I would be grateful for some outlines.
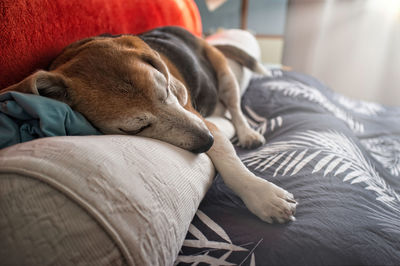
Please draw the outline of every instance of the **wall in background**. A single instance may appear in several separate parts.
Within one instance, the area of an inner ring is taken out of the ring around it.
[[[287,8],[287,0],[249,0],[248,25],[248,29],[258,35],[275,35],[280,36],[284,35],[285,29],[286,18]]]
[[[203,33],[207,35],[212,34],[220,28],[240,28],[240,20],[241,0],[229,0],[220,6],[220,7],[213,11],[209,11],[206,5],[205,0],[195,0],[196,3],[199,9],[202,21]]]
[[[315,76],[336,91],[353,98],[379,102],[390,105],[400,105],[400,0],[348,0],[344,1],[332,0],[290,0],[289,5],[283,57],[283,63],[291,67],[295,70]]]
[[[287,7],[287,0],[249,0],[247,20],[247,29],[257,36],[261,49],[263,62],[271,64],[280,64],[282,60],[282,56]],[[208,10],[204,0],[195,0],[196,4],[198,5],[202,20],[203,28],[203,32],[208,35],[213,33],[220,28],[240,28],[241,8],[242,0],[229,0],[212,12]]]

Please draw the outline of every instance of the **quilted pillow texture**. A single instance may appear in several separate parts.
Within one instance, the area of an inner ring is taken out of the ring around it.
[[[44,138],[12,146],[0,151],[0,260],[3,265],[172,265],[182,245],[190,223],[215,174],[213,164],[205,154],[196,155],[160,141],[139,137],[109,136],[60,137]]]
[[[199,13],[194,0],[90,0],[0,0],[0,38],[1,42],[0,51],[0,90],[21,80],[37,69],[47,68],[50,63],[66,45],[80,39],[105,33],[118,34],[129,33],[134,34],[146,31],[158,26],[173,25],[183,26],[196,35],[201,35],[201,22]]]

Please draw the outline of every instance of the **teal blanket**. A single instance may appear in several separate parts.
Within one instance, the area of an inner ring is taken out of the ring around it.
[[[58,101],[37,95],[14,92],[8,92],[0,94],[0,149],[19,143],[29,141],[38,138],[56,136],[89,135],[100,135],[101,133],[96,129],[79,113],[71,109],[68,105]]]

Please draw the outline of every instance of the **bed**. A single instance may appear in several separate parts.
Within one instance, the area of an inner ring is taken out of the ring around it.
[[[335,93],[324,84],[307,75],[275,69],[272,77],[254,77],[242,100],[242,107],[251,125],[266,136],[266,144],[255,150],[245,150],[236,146],[236,150],[242,161],[256,174],[292,192],[299,203],[296,214],[296,221],[283,225],[277,224],[269,225],[254,217],[245,207],[242,201],[226,186],[218,175],[203,200],[190,226],[181,251],[177,259],[178,265],[199,265],[203,263],[214,265],[396,265],[400,263],[400,118],[400,108],[389,107],[374,103],[354,100]]]
[[[266,144],[254,150],[240,149],[234,136],[232,141],[240,158],[252,172],[292,192],[299,203],[295,221],[284,224],[270,224],[263,222],[249,212],[238,197],[226,187],[206,154],[196,155],[159,141],[132,136],[100,135],[82,116],[53,100],[36,98],[32,95],[0,95],[0,114],[10,116],[7,104],[19,105],[25,113],[21,113],[17,107],[17,117],[25,119],[23,123],[17,121],[14,129],[35,127],[26,138],[16,138],[20,144],[10,143],[0,151],[0,262],[6,265],[394,265],[400,264],[400,109],[346,98],[314,78],[297,72],[273,69],[271,77],[253,76],[242,100],[242,108],[251,126],[266,136]],[[181,25],[200,36],[201,26],[194,1],[164,0],[145,1],[137,0],[110,2],[106,0],[80,1],[7,0],[0,3],[3,18],[0,36],[2,40],[0,67],[0,88],[5,87],[20,80],[37,68],[45,68],[67,43],[87,36],[108,32],[115,34],[141,32],[160,25]],[[47,134],[43,127],[46,121],[54,128],[66,127],[55,135]],[[75,121],[81,123],[80,130],[72,130]],[[50,114],[53,120],[44,120],[41,116]]]

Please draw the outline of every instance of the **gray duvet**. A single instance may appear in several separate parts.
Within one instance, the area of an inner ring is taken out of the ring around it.
[[[245,150],[237,147],[237,152],[243,161],[254,173],[292,192],[299,203],[296,215],[297,221],[281,225],[264,223],[249,212],[239,198],[223,184],[221,177],[217,177],[202,203],[192,223],[177,261],[181,265],[199,265],[203,263],[215,265],[400,265],[400,109],[367,102],[352,100],[337,94],[315,79],[298,73],[275,70],[272,78],[254,78],[243,98],[242,106],[251,124],[266,136],[267,143],[256,150]]]

